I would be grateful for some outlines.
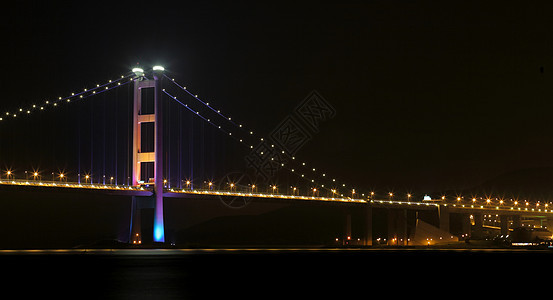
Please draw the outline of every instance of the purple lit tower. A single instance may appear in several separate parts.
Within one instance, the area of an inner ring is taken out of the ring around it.
[[[144,75],[144,70],[138,67],[131,70],[135,73],[134,86],[133,129],[133,159],[132,186],[138,186],[144,184],[154,184],[154,194],[155,198],[153,202],[154,215],[153,228],[153,241],[163,243],[165,240],[163,214],[163,141],[161,89],[160,85],[164,68],[160,66],[153,66],[152,79],[147,79]],[[129,243],[140,244],[142,240],[140,209],[152,207],[151,199],[144,199],[144,197],[133,197],[133,210],[131,222],[131,232]],[[152,129],[153,124],[153,141],[142,141],[142,131]]]

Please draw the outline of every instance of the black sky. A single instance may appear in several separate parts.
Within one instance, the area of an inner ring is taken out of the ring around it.
[[[551,85],[553,68],[552,7],[545,1],[507,5],[498,1],[485,2],[448,1],[444,3],[405,1],[354,1],[338,4],[288,4],[277,2],[269,4],[238,2],[223,4],[198,2],[173,4],[156,2],[150,6],[134,3],[67,2],[54,4],[38,2],[12,3],[4,8],[1,27],[3,62],[1,110],[12,110],[23,104],[68,93],[127,72],[137,61],[146,66],[161,64],[176,78],[234,118],[261,132],[270,132],[311,90],[317,90],[336,110],[336,117],[322,124],[319,132],[297,155],[354,185],[390,189],[438,189],[468,187],[508,171],[536,167],[553,167],[551,111],[553,107]]]

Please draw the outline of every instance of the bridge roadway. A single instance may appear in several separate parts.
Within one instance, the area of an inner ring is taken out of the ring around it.
[[[196,198],[204,196],[235,197],[257,198],[260,199],[329,202],[347,204],[370,204],[374,208],[383,208],[417,210],[433,210],[441,208],[446,209],[451,213],[473,213],[519,215],[553,217],[553,209],[523,207],[519,206],[497,205],[483,205],[450,203],[434,201],[430,202],[404,201],[376,199],[364,199],[345,197],[329,197],[313,196],[291,195],[272,193],[258,193],[217,190],[193,189],[195,190],[168,188],[164,190],[164,197],[179,198]],[[20,190],[30,190],[43,189],[59,191],[65,191],[72,190],[82,192],[88,192],[112,195],[131,196],[153,196],[153,189],[149,188],[107,184],[48,181],[22,180],[0,180],[0,188],[13,191]]]
[[[310,201],[325,202],[329,202],[347,204],[372,204],[373,207],[378,208],[414,209],[418,210],[435,210],[439,205],[435,203],[425,202],[403,201],[358,199],[347,197],[327,197],[313,196],[289,195],[274,193],[256,193],[232,191],[211,190],[199,189],[178,189],[170,188],[164,190],[164,197],[179,198],[199,198],[207,196],[224,197],[241,197],[271,200]],[[101,184],[70,182],[48,181],[22,180],[16,180],[0,180],[0,188],[14,191],[18,190],[27,191],[40,189],[52,191],[68,191],[70,190],[89,193],[98,193],[111,195],[130,196],[153,196],[153,188],[137,187],[123,185]]]

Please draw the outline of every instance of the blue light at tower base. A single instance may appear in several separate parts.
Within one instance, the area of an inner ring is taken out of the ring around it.
[[[164,233],[164,227],[162,222],[161,224],[155,223],[154,226],[154,241],[156,242],[163,243],[165,242]]]

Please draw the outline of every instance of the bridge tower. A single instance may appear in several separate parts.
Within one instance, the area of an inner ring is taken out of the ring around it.
[[[154,184],[154,201],[140,197],[133,197],[133,212],[131,218],[131,237],[129,241],[131,244],[134,237],[141,235],[140,208],[154,208],[153,222],[153,242],[165,242],[163,211],[163,190],[164,186],[163,173],[163,131],[161,82],[164,68],[160,66],[154,66],[151,79],[145,77],[144,70],[136,67],[132,70],[136,76],[134,83],[133,123],[132,182],[133,186],[144,184]],[[153,132],[153,142],[151,136]]]

